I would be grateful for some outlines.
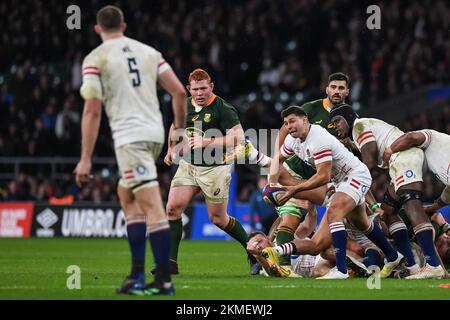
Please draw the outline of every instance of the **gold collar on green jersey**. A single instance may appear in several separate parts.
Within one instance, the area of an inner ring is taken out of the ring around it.
[[[329,99],[328,98],[324,98],[326,99],[323,99],[322,104],[323,104],[323,108],[328,112],[332,111],[331,110],[331,103]]]
[[[201,109],[207,107],[213,103],[217,97],[215,94],[212,94],[210,98],[208,100],[204,106],[198,105],[195,100],[193,96],[192,99],[192,104],[197,112],[199,112]],[[198,108],[198,111],[197,110]]]

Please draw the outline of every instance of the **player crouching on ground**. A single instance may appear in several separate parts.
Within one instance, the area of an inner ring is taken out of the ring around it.
[[[382,250],[387,259],[385,268],[396,267],[404,257],[391,246],[378,226],[368,221],[365,211],[365,196],[371,184],[372,180],[369,171],[365,165],[351,153],[334,137],[320,126],[309,123],[307,115],[303,108],[296,106],[291,106],[283,111],[281,115],[289,132],[278,157],[271,162],[270,175],[271,183],[277,183],[279,174],[277,169],[286,159],[288,153],[295,153],[315,168],[318,172],[309,179],[300,182],[295,186],[285,186],[286,193],[277,201],[282,205],[298,192],[313,189],[332,181],[336,187],[336,191],[327,210],[327,220],[336,254],[336,267],[319,279],[345,279],[349,277],[346,264],[346,254],[347,234],[343,221],[346,217],[376,245]],[[295,251],[294,245],[291,241],[282,247],[286,253]],[[276,255],[273,248],[268,248],[263,254],[270,260],[270,255]]]

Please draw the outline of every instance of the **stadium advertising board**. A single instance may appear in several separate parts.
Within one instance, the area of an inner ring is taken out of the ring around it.
[[[121,238],[126,237],[126,227],[125,218],[120,206],[116,205],[91,205],[54,206],[48,205],[36,205],[34,211],[34,216],[31,228],[31,235],[37,237],[75,237],[88,238],[92,237],[107,238]],[[183,217],[184,238],[190,238],[190,226],[192,219],[191,209],[188,209]]]
[[[76,206],[54,206],[36,205],[31,234],[38,237],[100,237],[105,238],[110,237],[117,238],[126,237],[126,232],[125,217],[119,206],[100,206],[96,205]]]
[[[30,228],[32,219],[34,203],[30,202],[18,202],[12,203],[4,202],[0,204],[0,237],[15,237],[26,238],[30,236]]]

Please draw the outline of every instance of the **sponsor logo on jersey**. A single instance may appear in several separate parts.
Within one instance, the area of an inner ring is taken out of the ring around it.
[[[192,119],[193,123],[194,122],[198,119],[200,115],[198,114],[196,115],[194,115]]]
[[[320,121],[315,121],[315,124],[319,124],[319,125],[324,121],[322,120],[318,120]]]
[[[414,175],[413,171],[412,170],[408,170],[405,172],[405,176],[408,178],[412,178]]]
[[[204,135],[204,132],[201,130],[197,128],[193,127],[189,127],[185,129],[185,133],[187,137],[202,136]]]

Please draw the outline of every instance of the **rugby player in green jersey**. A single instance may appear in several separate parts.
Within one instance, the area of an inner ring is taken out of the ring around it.
[[[184,148],[184,153],[176,173],[172,180],[166,208],[170,226],[172,243],[170,261],[172,274],[178,274],[178,265],[177,261],[179,244],[182,236],[182,215],[194,196],[201,191],[204,195],[209,217],[214,224],[239,242],[245,249],[248,237],[246,232],[239,221],[227,214],[227,207],[232,165],[223,162],[226,149],[235,147],[245,141],[244,133],[236,110],[232,105],[213,93],[214,85],[208,73],[201,69],[196,69],[189,76],[187,88],[191,95],[187,100],[188,110],[186,129],[186,135],[188,139],[188,148]],[[167,165],[172,165],[175,157],[178,152],[176,142],[172,141],[169,146],[167,154],[164,160]],[[252,255],[248,254],[251,269],[259,265]],[[172,125],[169,135],[176,129]]]

